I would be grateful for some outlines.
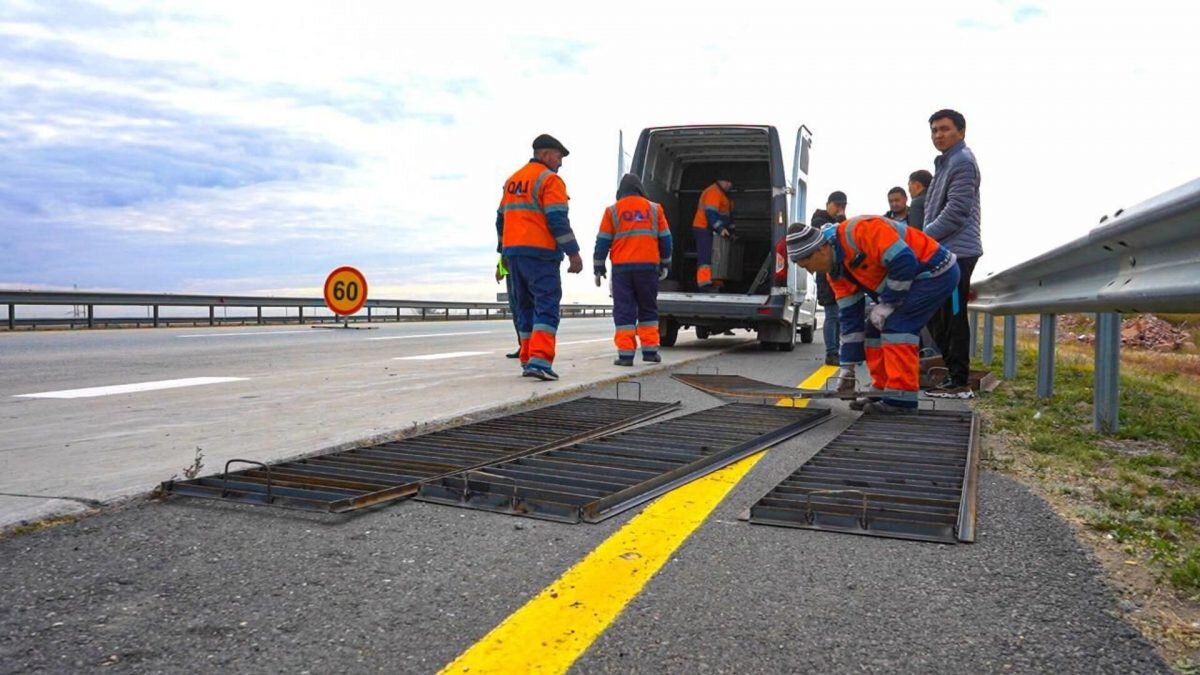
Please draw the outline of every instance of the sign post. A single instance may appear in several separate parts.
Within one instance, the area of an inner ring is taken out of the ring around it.
[[[356,268],[349,266],[342,266],[332,271],[325,281],[323,294],[326,306],[338,316],[347,317],[360,310],[365,303],[367,298],[368,288],[365,276]],[[344,319],[343,328],[349,328],[348,319]]]

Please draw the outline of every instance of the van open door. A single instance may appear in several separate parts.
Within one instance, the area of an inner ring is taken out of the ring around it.
[[[793,195],[790,214],[790,222],[806,222],[808,177],[809,171],[809,157],[812,140],[811,133],[803,124],[798,130],[796,138],[792,180]]]
[[[617,184],[619,188],[621,180],[625,174],[625,153],[623,147],[623,131],[619,129],[618,157],[617,170]]]

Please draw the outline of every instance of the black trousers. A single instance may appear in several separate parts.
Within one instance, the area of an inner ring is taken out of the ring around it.
[[[970,332],[967,305],[972,273],[978,261],[977,257],[960,257],[956,260],[960,270],[960,277],[957,293],[957,299],[952,295],[929,322],[928,328],[944,359],[951,380],[954,386],[967,386],[969,377],[969,342]]]

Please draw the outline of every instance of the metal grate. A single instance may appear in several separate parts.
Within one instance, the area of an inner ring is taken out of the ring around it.
[[[793,436],[829,418],[829,410],[740,404],[728,404],[591,440],[425,483],[418,496],[419,500],[566,522],[597,522],[656,497],[698,477]]]
[[[813,390],[784,386],[756,380],[738,375],[672,374],[673,379],[715,396],[726,398],[752,398],[768,400],[789,399],[845,399],[852,400],[856,397],[864,395],[864,391],[842,394],[832,389]],[[889,390],[877,390],[870,392],[872,396],[886,396],[897,393]]]
[[[585,397],[563,403],[398,440],[269,466],[249,460],[229,460],[222,474],[186,481],[169,481],[162,484],[165,493],[337,513],[359,509],[415,495],[421,482],[448,474],[475,469],[523,455],[553,449],[622,429],[678,408],[679,404]],[[236,464],[250,464],[253,468],[230,473],[229,468]]]
[[[978,421],[971,411],[922,411],[916,416],[861,417],[751,508],[747,519],[755,523],[949,543],[974,541],[977,497]]]

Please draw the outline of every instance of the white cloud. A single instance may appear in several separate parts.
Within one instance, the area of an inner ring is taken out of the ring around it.
[[[572,222],[588,256],[601,210],[613,197],[618,129],[632,151],[638,129],[659,123],[748,122],[778,125],[789,160],[795,128],[803,122],[814,131],[811,207],[835,188],[849,193],[851,212],[883,211],[886,191],[917,168],[933,168],[925,118],[942,106],[962,110],[983,174],[985,256],[979,271],[997,271],[1085,233],[1101,216],[1194,178],[1200,136],[1190,130],[1200,111],[1187,83],[1200,80],[1200,54],[1189,33],[1197,21],[1191,3],[939,2],[927,3],[861,2],[815,3],[610,3],[606,5],[459,3],[424,8],[419,16],[397,3],[119,3],[75,15],[92,21],[61,21],[23,6],[0,19],[0,40],[19,39],[51,50],[41,62],[0,55],[0,93],[31,91],[142,102],[143,111],[89,108],[43,114],[33,103],[6,107],[0,134],[29,144],[170,141],[174,152],[244,134],[272,134],[254,176],[155,191],[142,201],[114,204],[53,200],[30,223],[49,217],[157,241],[190,242],[213,255],[212,275],[145,278],[135,290],[235,291],[243,283],[257,290],[319,288],[324,272],[361,252],[374,291],[448,293],[458,299],[491,298],[495,208],[500,181],[524,161],[536,133],[553,132],[573,150],[561,172],[572,195]],[[219,266],[221,249],[301,246],[304,263],[256,272]],[[213,171],[261,158],[249,141],[238,151],[213,151]],[[0,282],[69,285],[72,276],[27,278],[33,266],[0,274]],[[604,300],[583,274],[566,281],[567,300]],[[109,60],[51,60],[56,49]],[[163,118],[163,111],[187,111],[187,119]],[[304,153],[274,155],[304,142]],[[331,161],[322,158],[322,146],[337,150]],[[194,138],[197,127],[217,130]]]

